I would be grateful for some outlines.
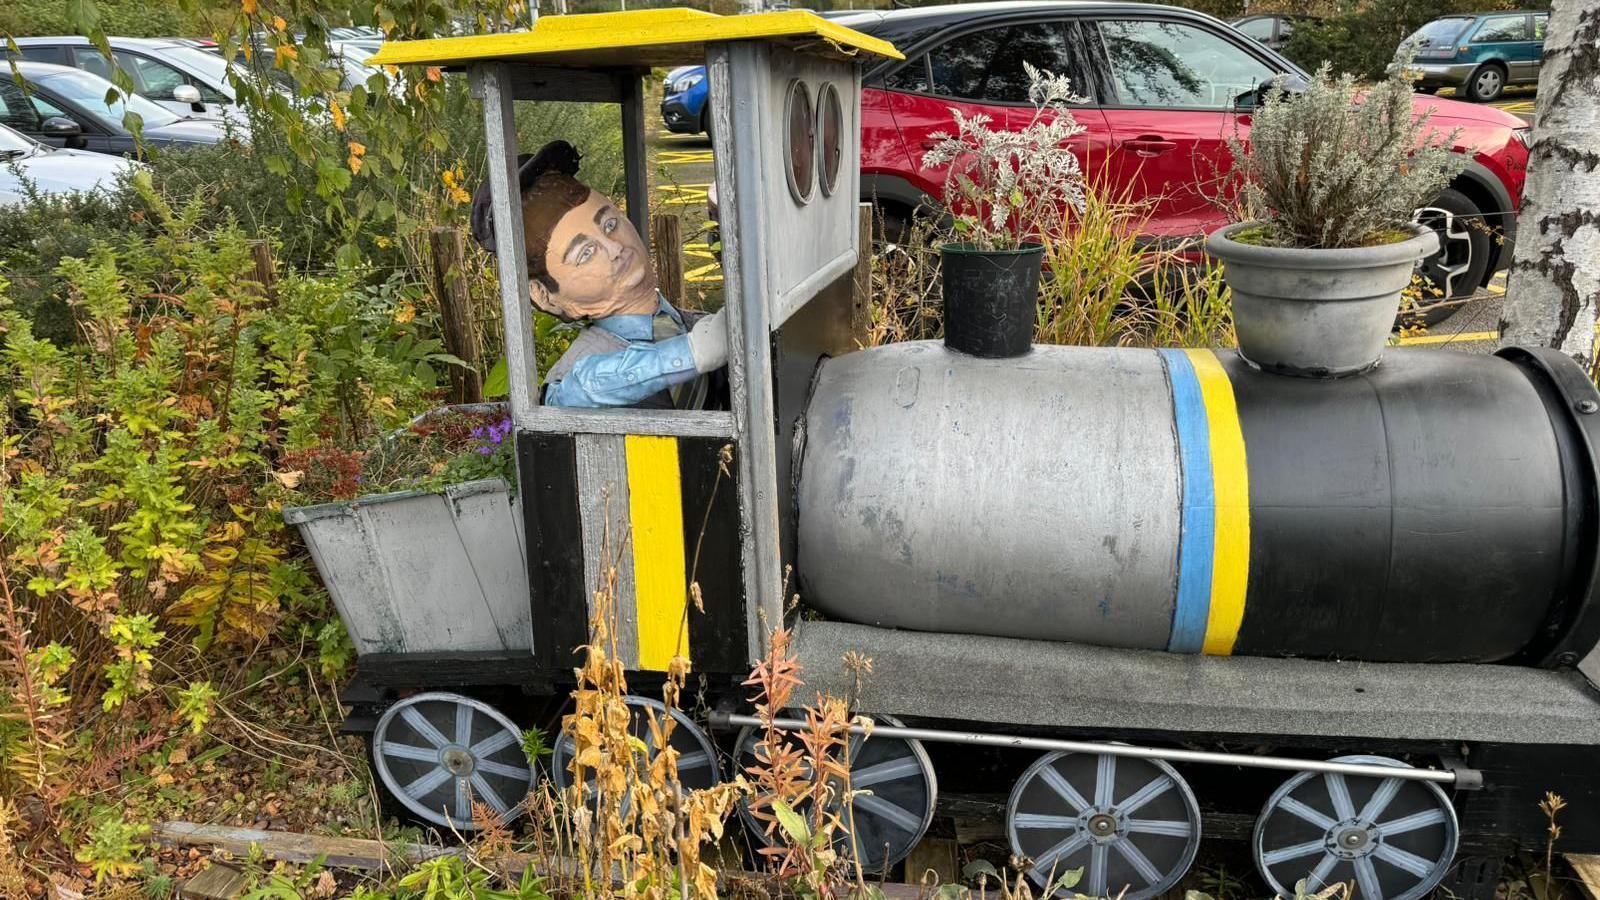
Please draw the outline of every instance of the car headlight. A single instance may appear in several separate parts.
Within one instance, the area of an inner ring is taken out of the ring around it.
[[[1531,149],[1533,141],[1532,126],[1524,126],[1513,129],[1514,137],[1526,148]]]
[[[672,93],[681,93],[689,90],[701,82],[704,78],[704,73],[692,73],[681,78],[671,86]]]

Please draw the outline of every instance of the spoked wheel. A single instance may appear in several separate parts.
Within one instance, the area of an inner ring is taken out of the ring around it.
[[[652,711],[658,719],[669,716],[676,723],[668,743],[678,752],[677,766],[680,785],[690,791],[711,788],[722,782],[713,746],[704,731],[686,715],[677,709],[668,710],[662,702],[649,698],[630,695],[624,699],[631,711],[629,730],[645,747],[646,757],[642,762],[646,767],[656,754],[653,735],[649,726],[648,713]],[[554,744],[551,759],[552,778],[563,795],[572,781],[570,767],[575,751],[575,743],[571,735],[564,732]]]
[[[1428,895],[1447,873],[1457,847],[1458,827],[1454,811],[1444,792],[1433,782],[1306,772],[1290,778],[1271,796],[1255,827],[1253,847],[1257,867],[1270,886],[1281,896],[1293,896],[1295,884],[1305,879],[1307,894],[1336,883],[1355,883],[1357,900],[1414,900]],[[1404,763],[1382,756],[1347,756],[1333,761],[1408,768]]]
[[[1200,814],[1193,791],[1171,766],[1162,761],[1057,751],[1038,759],[1015,783],[1007,809],[1007,829],[1013,853],[1032,860],[1031,879],[1043,889],[1060,884],[1064,874],[1083,867],[1082,878],[1074,885],[1065,885],[1059,893],[1141,900],[1159,895],[1177,883],[1193,863],[1201,836]]]
[[[536,777],[521,747],[521,730],[505,716],[486,703],[454,693],[432,692],[409,697],[391,706],[379,720],[372,737],[373,763],[382,785],[408,811],[426,822],[460,831],[473,831],[472,804],[475,799],[487,805],[506,822],[520,813]]]
[[[930,760],[920,742],[883,736],[865,737],[851,734],[846,747],[850,762],[851,790],[871,792],[856,795],[851,808],[840,813],[845,827],[836,839],[836,850],[858,860],[864,872],[881,873],[906,858],[924,835],[932,821],[937,797],[937,781]],[[736,746],[736,758],[740,773],[758,765],[756,745],[761,735],[757,729],[747,728],[741,732]],[[766,825],[741,801],[740,815],[754,839],[768,847],[775,839],[766,833]],[[873,716],[877,722],[897,727],[902,724],[891,716]],[[796,809],[809,822],[812,815],[809,802]],[[845,845],[845,832],[854,833],[854,848]]]

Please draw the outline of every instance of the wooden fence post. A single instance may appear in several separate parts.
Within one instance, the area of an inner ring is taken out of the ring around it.
[[[859,347],[865,347],[869,338],[871,322],[870,310],[872,289],[871,277],[873,250],[873,207],[868,203],[860,203],[858,207],[858,256],[854,272],[851,308],[851,334]]]
[[[260,284],[262,296],[270,298],[275,295],[276,271],[270,243],[265,240],[253,240],[249,244],[254,263],[253,280]]]
[[[463,235],[459,229],[447,227],[433,227],[429,234],[429,244],[433,267],[433,288],[440,305],[445,350],[466,363],[467,367],[449,366],[453,403],[474,403],[482,401],[482,383],[480,371],[480,351],[476,318],[464,272],[465,255]]]
[[[651,238],[659,288],[667,301],[675,306],[679,306],[685,301],[685,287],[683,257],[682,219],[674,214],[655,214],[650,221]]]

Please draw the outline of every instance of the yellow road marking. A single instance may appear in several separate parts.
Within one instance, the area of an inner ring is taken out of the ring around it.
[[[723,279],[719,263],[713,262],[707,265],[688,270],[684,274],[685,281],[692,283],[720,283]]]
[[[674,656],[688,656],[688,638],[686,625],[687,587],[681,489],[677,442],[673,437],[626,435],[625,446],[635,579],[635,598],[639,669],[665,672]]]
[[[689,185],[675,185],[667,184],[658,186],[657,191],[663,205],[696,205],[705,204],[708,199],[709,184]]]
[[[1464,332],[1448,334],[1426,334],[1407,337],[1403,337],[1398,341],[1402,345],[1429,345],[1438,344],[1480,342],[1497,340],[1500,336],[1498,331],[1484,331],[1480,332]]]
[[[712,150],[687,150],[683,151],[663,150],[658,153],[658,162],[669,165],[677,165],[703,163],[709,163],[713,162]]]

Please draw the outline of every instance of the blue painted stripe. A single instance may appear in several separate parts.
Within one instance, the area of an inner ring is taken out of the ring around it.
[[[1215,534],[1215,498],[1207,412],[1198,378],[1192,363],[1183,350],[1162,350],[1160,355],[1165,359],[1174,402],[1174,414],[1182,473],[1183,492],[1176,603],[1172,630],[1168,649],[1173,652],[1197,654],[1202,651],[1208,623],[1211,596]]]

